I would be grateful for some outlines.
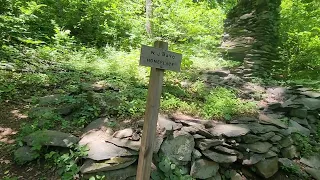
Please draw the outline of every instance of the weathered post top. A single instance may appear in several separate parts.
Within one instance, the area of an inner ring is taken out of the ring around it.
[[[141,49],[140,65],[145,66],[151,67],[150,77],[148,90],[147,103],[144,120],[143,131],[140,150],[139,155],[138,166],[136,180],[149,180],[150,178],[152,157],[154,146],[153,144],[155,139],[158,116],[159,111],[162,86],[163,80],[164,70],[180,71],[182,56],[181,54],[176,53],[168,51],[168,43],[157,41],[154,43],[154,47],[145,46],[143,45]]]
[[[180,70],[182,55],[177,53],[172,52],[167,50],[168,48],[169,47],[163,48],[157,48],[157,46],[153,47],[142,45],[141,50],[140,61],[140,65],[145,66],[152,67],[160,69],[170,70],[179,72]],[[165,46],[168,46],[167,42]]]

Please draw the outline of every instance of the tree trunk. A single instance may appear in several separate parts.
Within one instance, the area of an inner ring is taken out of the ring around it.
[[[152,26],[151,22],[152,16],[152,0],[146,0],[146,31],[149,37],[152,37]]]

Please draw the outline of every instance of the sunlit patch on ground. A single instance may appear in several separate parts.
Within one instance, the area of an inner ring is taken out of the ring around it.
[[[0,158],[0,164],[8,164],[12,161],[6,159]]]
[[[28,116],[24,114],[21,113],[20,110],[14,109],[16,110],[12,110],[10,113],[16,118],[19,119],[24,119],[28,118]]]
[[[8,144],[11,144],[15,142],[15,140],[11,137],[16,134],[17,134],[17,131],[12,130],[14,129],[2,127],[0,125],[0,142]]]

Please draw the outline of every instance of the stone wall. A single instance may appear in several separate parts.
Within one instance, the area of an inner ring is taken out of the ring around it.
[[[159,115],[156,140],[154,147],[154,157],[152,179],[158,180],[170,175],[171,180],[183,176],[183,179],[207,179],[211,180],[222,179],[253,179],[270,178],[274,179],[281,165],[287,168],[295,167],[301,176],[308,177],[306,172],[315,178],[319,178],[320,168],[320,161],[319,157],[306,158],[301,156],[301,136],[310,137],[312,145],[320,146],[312,137],[316,137],[317,126],[319,126],[320,100],[320,93],[313,92],[306,88],[297,87],[295,88],[282,88],[268,89],[273,102],[268,103],[257,117],[248,117],[236,118],[227,123],[214,121],[202,120],[180,114],[169,116]],[[86,179],[96,174],[102,175],[109,179],[135,179],[138,155],[143,121],[138,122],[132,127],[119,130],[115,132],[109,127],[111,120],[107,118],[100,118],[88,125],[83,131],[83,135],[79,138],[69,134],[50,130],[39,131],[29,135],[23,139],[26,145],[15,152],[15,158],[26,161],[32,161],[34,153],[31,148],[34,144],[38,145],[67,147],[71,144],[85,145],[89,148],[88,155],[81,164],[81,178]],[[296,162],[309,166],[303,170]]]
[[[271,1],[267,0],[240,0],[238,4],[230,11],[225,22],[225,33],[223,38],[223,42],[220,48],[222,52],[224,52],[225,56],[231,59],[244,62],[242,70],[246,77],[257,76],[269,76],[268,71],[272,67],[272,63],[275,63],[278,58],[277,52],[278,36],[278,29],[279,11],[281,0],[275,0]]]

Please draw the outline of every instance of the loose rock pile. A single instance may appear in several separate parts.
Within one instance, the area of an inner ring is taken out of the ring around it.
[[[244,62],[244,65],[241,70],[249,79],[252,75],[257,76],[261,76],[263,75],[268,76],[268,70],[271,64],[278,60],[277,53],[278,28],[279,10],[281,2],[280,0],[269,1],[265,0],[254,1],[248,0],[239,0],[237,5],[229,13],[225,25],[225,33],[221,47],[221,51],[225,53],[225,55],[232,59]]]
[[[260,104],[261,112],[257,117],[245,117],[233,119],[227,123],[197,119],[181,114],[172,115],[171,117],[159,115],[157,133],[153,154],[161,154],[183,169],[183,173],[191,176],[196,179],[256,179],[273,177],[278,171],[280,167],[289,168],[296,167],[301,175],[305,176],[309,175],[316,179],[320,179],[320,157],[316,156],[309,158],[300,156],[299,142],[296,138],[296,134],[309,137],[313,145],[320,146],[312,137],[316,135],[319,124],[320,102],[320,93],[314,92],[309,89],[298,86],[292,88],[275,87],[260,90],[265,91],[267,95]],[[88,125],[83,131],[83,135],[79,138],[69,134],[50,130],[38,131],[27,136],[22,140],[27,144],[15,152],[15,158],[27,162],[37,157],[30,147],[36,145],[47,146],[70,147],[71,144],[85,145],[89,148],[88,155],[81,166],[81,172],[85,179],[97,174],[103,175],[108,179],[135,179],[137,163],[143,127],[123,129],[115,132],[108,126],[111,121],[107,118],[100,118]],[[153,171],[161,171],[157,167],[153,166]],[[301,168],[298,163],[303,164],[306,168]],[[158,165],[156,158],[153,165]]]

